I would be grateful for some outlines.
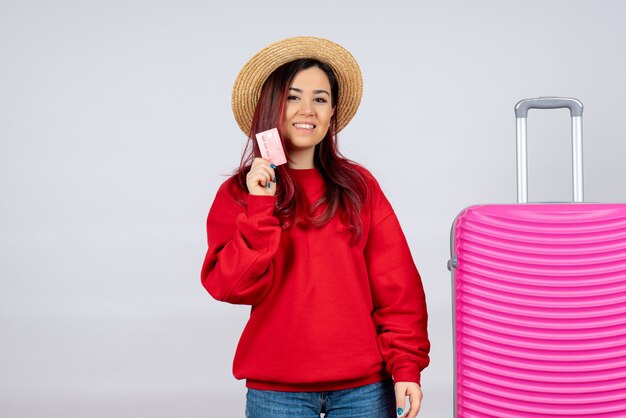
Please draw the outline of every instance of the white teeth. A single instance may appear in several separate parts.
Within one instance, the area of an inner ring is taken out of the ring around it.
[[[293,125],[295,126],[294,127],[302,129],[314,129],[315,125],[311,124],[297,123]]]

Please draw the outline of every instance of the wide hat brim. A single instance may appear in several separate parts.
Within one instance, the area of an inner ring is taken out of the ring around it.
[[[249,135],[256,105],[263,85],[271,73],[283,64],[302,58],[313,58],[330,66],[335,74],[339,87],[339,99],[337,103],[337,115],[336,132],[341,131],[355,115],[361,100],[363,87],[361,71],[355,59],[345,48],[331,41],[322,38],[310,37],[292,37],[273,43],[258,52],[241,69],[234,83],[232,95],[232,110],[238,125],[245,135]]]

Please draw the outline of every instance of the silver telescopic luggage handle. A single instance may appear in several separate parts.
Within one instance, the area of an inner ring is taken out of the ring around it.
[[[583,105],[579,100],[572,98],[548,97],[541,97],[537,98],[525,99],[518,102],[515,107],[517,134],[517,195],[518,203],[527,203],[528,197],[527,154],[527,118],[528,110],[533,108],[546,109],[569,108],[571,117],[572,134],[573,182],[573,194],[574,202],[583,202],[583,170],[582,147],[582,119]]]

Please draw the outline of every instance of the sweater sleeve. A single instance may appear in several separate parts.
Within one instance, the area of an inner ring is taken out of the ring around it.
[[[275,198],[268,196],[254,196],[246,194],[247,204],[245,208],[237,202],[231,191],[230,182],[226,181],[219,189],[209,212],[207,220],[207,229],[208,249],[201,271],[201,282],[206,289],[215,299],[235,304],[246,304],[253,305],[259,302],[270,288],[272,280],[272,258],[277,250],[281,234],[280,222],[273,214]]]
[[[424,291],[420,276],[412,258],[408,244],[393,210],[376,182],[372,198],[372,221],[365,251],[365,257],[368,268],[374,304],[374,310],[372,316],[377,332],[379,349],[385,361],[387,370],[393,377],[395,381],[404,381],[420,383],[421,372],[429,363],[430,345],[427,332],[427,311]]]

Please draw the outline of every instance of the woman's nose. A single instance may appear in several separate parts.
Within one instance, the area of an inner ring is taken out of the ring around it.
[[[313,108],[310,102],[310,101],[305,100],[301,100],[300,103],[299,114],[304,115],[312,115],[313,113]]]

